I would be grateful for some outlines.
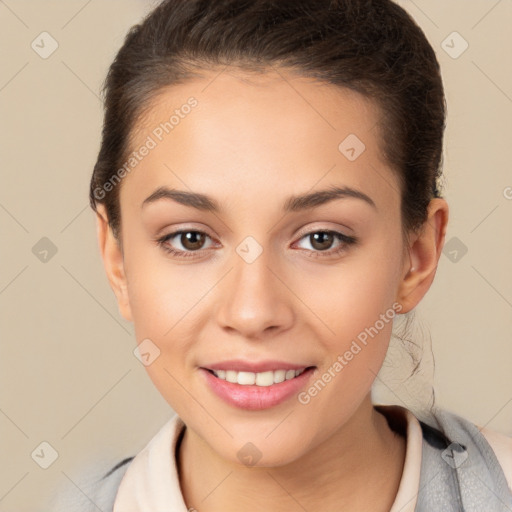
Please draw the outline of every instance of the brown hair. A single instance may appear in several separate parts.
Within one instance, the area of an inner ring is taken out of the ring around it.
[[[437,181],[441,173],[443,136],[445,125],[445,101],[440,70],[434,51],[420,28],[400,6],[388,0],[164,0],[137,25],[132,27],[108,72],[102,91],[105,98],[105,112],[101,146],[90,184],[90,205],[96,211],[97,202],[105,205],[110,226],[118,240],[120,233],[119,186],[107,187],[130,151],[130,142],[136,123],[157,93],[164,87],[183,82],[204,70],[230,64],[247,70],[264,72],[271,66],[278,66],[298,74],[354,90],[377,102],[382,113],[379,125],[385,158],[400,178],[403,228],[405,234],[421,226],[426,219],[428,202],[434,197],[440,197]]]

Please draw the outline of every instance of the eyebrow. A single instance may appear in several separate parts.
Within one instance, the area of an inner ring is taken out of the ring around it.
[[[333,186],[331,188],[295,196],[290,196],[285,202],[283,206],[283,212],[297,212],[317,207],[337,199],[348,198],[355,198],[364,201],[375,209],[377,209],[375,202],[367,195],[360,191],[350,187],[343,187]],[[164,187],[160,187],[144,200],[141,206],[142,208],[148,204],[158,201],[162,199],[172,200],[180,204],[200,210],[215,213],[219,213],[222,209],[216,200],[204,194],[200,193],[184,191]]]

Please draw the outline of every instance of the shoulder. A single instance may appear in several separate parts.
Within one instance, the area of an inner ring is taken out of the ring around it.
[[[481,428],[469,420],[445,409],[437,409],[432,413],[438,427],[448,439],[456,443],[460,441],[460,444],[470,444],[478,449],[478,456],[484,458],[488,466],[494,466],[501,469],[508,485],[509,489],[512,490],[512,437],[487,428]]]
[[[83,468],[78,477],[73,478],[67,477],[67,481],[59,489],[51,504],[51,510],[54,512],[89,512],[101,510],[104,512],[112,511],[118,488],[125,473],[134,457],[132,456],[124,459],[107,469],[98,470],[97,468]]]
[[[484,427],[479,429],[481,433],[485,438],[491,447],[503,470],[509,487],[512,491],[512,438],[503,434]]]

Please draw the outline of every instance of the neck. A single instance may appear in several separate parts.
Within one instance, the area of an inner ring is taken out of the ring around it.
[[[184,501],[190,509],[205,512],[222,510],[226,512],[243,510],[248,512],[266,510],[278,511],[303,510],[316,510],[320,502],[324,511],[334,510],[386,512],[390,510],[397,493],[403,470],[406,442],[404,438],[391,430],[385,417],[374,408],[369,394],[351,419],[329,438],[303,456],[288,464],[277,467],[243,467],[221,458],[190,430],[186,429],[177,454],[177,464]]]

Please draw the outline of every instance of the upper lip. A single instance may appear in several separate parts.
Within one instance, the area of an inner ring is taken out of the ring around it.
[[[296,370],[309,367],[314,365],[302,364],[296,364],[283,361],[271,360],[261,361],[257,362],[253,361],[233,360],[227,360],[202,366],[202,368],[213,370],[226,370],[243,371],[256,373],[268,371],[283,370]]]

